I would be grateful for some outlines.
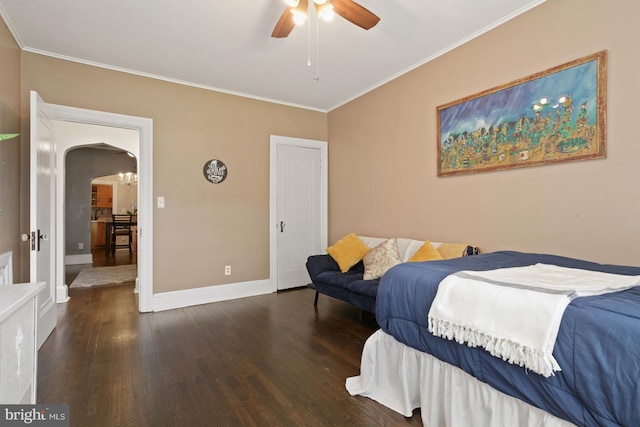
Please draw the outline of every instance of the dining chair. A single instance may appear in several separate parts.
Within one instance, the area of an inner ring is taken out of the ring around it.
[[[110,247],[112,255],[115,255],[115,250],[119,248],[128,248],[131,255],[132,251],[132,215],[118,214],[112,214],[112,220],[110,238]],[[118,237],[127,236],[127,243],[118,243]]]

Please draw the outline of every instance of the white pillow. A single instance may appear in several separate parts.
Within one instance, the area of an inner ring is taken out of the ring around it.
[[[425,242],[424,240],[416,240],[405,238],[396,238],[398,253],[401,262],[407,262]],[[358,236],[362,242],[371,248],[374,248],[380,244],[387,240],[387,238],[383,238],[363,236]],[[432,241],[431,243],[436,249],[441,243]]]
[[[378,279],[390,268],[402,262],[399,256],[395,237],[384,241],[370,251],[363,257],[364,269],[363,279],[366,280]]]

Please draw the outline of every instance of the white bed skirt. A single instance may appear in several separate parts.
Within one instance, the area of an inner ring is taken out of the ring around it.
[[[425,353],[418,351],[399,342],[379,329],[366,342],[363,351],[360,376],[348,378],[345,386],[350,394],[368,397],[409,418],[414,409],[420,407],[424,426],[443,427],[494,426],[498,427],[509,426],[575,426],[570,423],[547,413],[520,400],[498,391],[487,384],[479,381],[462,370]]]

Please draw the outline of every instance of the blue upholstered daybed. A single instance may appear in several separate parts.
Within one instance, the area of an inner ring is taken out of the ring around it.
[[[342,300],[366,312],[375,313],[376,299],[378,291],[379,277],[367,279],[365,275],[365,264],[363,260],[359,260],[344,273],[341,268],[330,254],[321,254],[308,257],[306,265],[311,281],[308,286],[316,291],[314,305],[318,303],[318,295],[322,294]],[[394,243],[397,249],[398,262],[406,262],[414,256],[425,245],[425,241],[403,238],[394,238]],[[445,257],[464,256],[477,254],[479,249],[470,245],[432,242],[428,242],[435,250],[440,249]],[[390,240],[385,238],[361,236],[356,237],[371,250]]]

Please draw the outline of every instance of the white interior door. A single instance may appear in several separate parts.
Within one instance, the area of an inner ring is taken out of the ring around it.
[[[55,240],[55,211],[54,207],[55,193],[55,150],[53,130],[53,126],[44,110],[46,104],[35,91],[31,91],[30,108],[30,243],[31,247],[30,256],[30,282],[45,282],[46,286],[38,293],[37,348],[41,346],[56,326],[57,311],[55,297],[55,268],[53,244]]]
[[[308,255],[323,253],[326,237],[326,219],[323,211],[326,205],[326,195],[323,190],[322,167],[322,151],[319,147],[307,144],[302,139],[297,146],[294,142],[287,144],[277,144],[276,152],[277,164],[276,204],[277,264],[277,289],[280,290],[304,286],[310,281],[305,265]]]

